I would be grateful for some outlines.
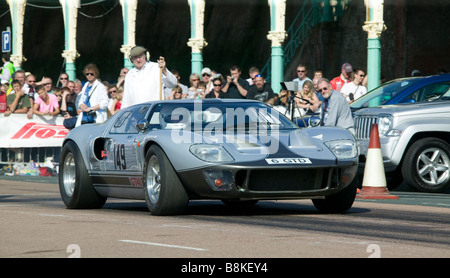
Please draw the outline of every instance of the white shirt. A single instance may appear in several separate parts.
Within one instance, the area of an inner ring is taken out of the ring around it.
[[[121,108],[122,108],[149,101],[160,100],[160,70],[158,63],[147,61],[140,70],[133,68],[126,74],[124,90]],[[166,69],[166,75],[162,74],[162,81],[165,87],[172,88],[177,85],[177,79],[171,72]],[[164,91],[162,97],[164,100]]]
[[[89,92],[89,96],[90,94],[89,100],[91,107],[96,106],[98,103],[100,106],[100,110],[96,111],[97,116],[96,119],[96,123],[101,123],[107,120],[107,112],[109,99],[107,95],[107,89],[99,80],[95,80],[90,91]],[[81,92],[81,97],[79,103],[80,104],[84,103],[87,97],[88,97],[85,92],[90,82],[86,82]],[[79,118],[82,118],[82,113],[80,113]]]
[[[357,86],[352,82],[349,82],[344,84],[340,92],[346,97],[347,101],[350,101],[349,94],[352,93],[353,93],[353,99],[355,100],[357,99],[366,93],[367,93],[367,90],[365,86],[361,85]]]

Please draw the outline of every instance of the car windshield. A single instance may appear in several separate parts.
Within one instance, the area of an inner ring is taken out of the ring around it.
[[[353,102],[350,106],[352,108],[357,109],[370,107],[374,107],[386,104],[388,101],[407,88],[420,81],[420,78],[414,78],[410,79],[398,79],[384,83],[384,84],[367,93]]]
[[[186,103],[181,104],[176,102],[169,102],[157,104],[150,115],[150,129],[191,129],[192,131],[215,130],[215,131],[232,129],[236,130],[267,129],[271,130],[274,129],[280,130],[285,129],[297,129],[297,126],[275,110],[262,103],[252,102],[200,102]]]

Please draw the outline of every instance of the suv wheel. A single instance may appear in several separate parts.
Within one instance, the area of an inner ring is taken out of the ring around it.
[[[425,138],[419,140],[412,144],[412,145],[406,153],[402,167],[402,174],[406,183],[416,188],[421,191],[434,193],[444,191],[450,184],[450,145],[441,139],[435,138]]]

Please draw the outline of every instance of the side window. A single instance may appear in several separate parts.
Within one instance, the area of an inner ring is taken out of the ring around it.
[[[426,86],[421,88],[414,92],[408,97],[402,102],[420,102],[433,101],[438,99],[447,92],[450,88],[450,82],[446,81],[448,82],[443,82],[426,85]]]
[[[147,111],[149,107],[147,104],[143,106],[138,106],[129,111],[127,111],[120,116],[116,121],[110,131],[110,133],[115,134],[136,134],[139,132],[136,127],[138,121],[144,118]]]

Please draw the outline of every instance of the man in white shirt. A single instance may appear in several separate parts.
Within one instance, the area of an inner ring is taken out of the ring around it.
[[[349,103],[351,103],[363,95],[367,93],[367,88],[361,84],[365,76],[365,74],[363,70],[357,69],[354,73],[352,82],[346,83],[343,86],[340,92],[344,95]]]
[[[173,88],[177,85],[177,79],[170,71],[166,69],[166,63],[163,57],[159,57],[157,63],[148,61],[146,55],[147,51],[144,47],[136,46],[130,50],[130,59],[135,67],[128,72],[125,78],[124,92],[121,107],[122,108],[149,101],[164,99],[164,93],[162,92],[161,83],[166,87]]]

